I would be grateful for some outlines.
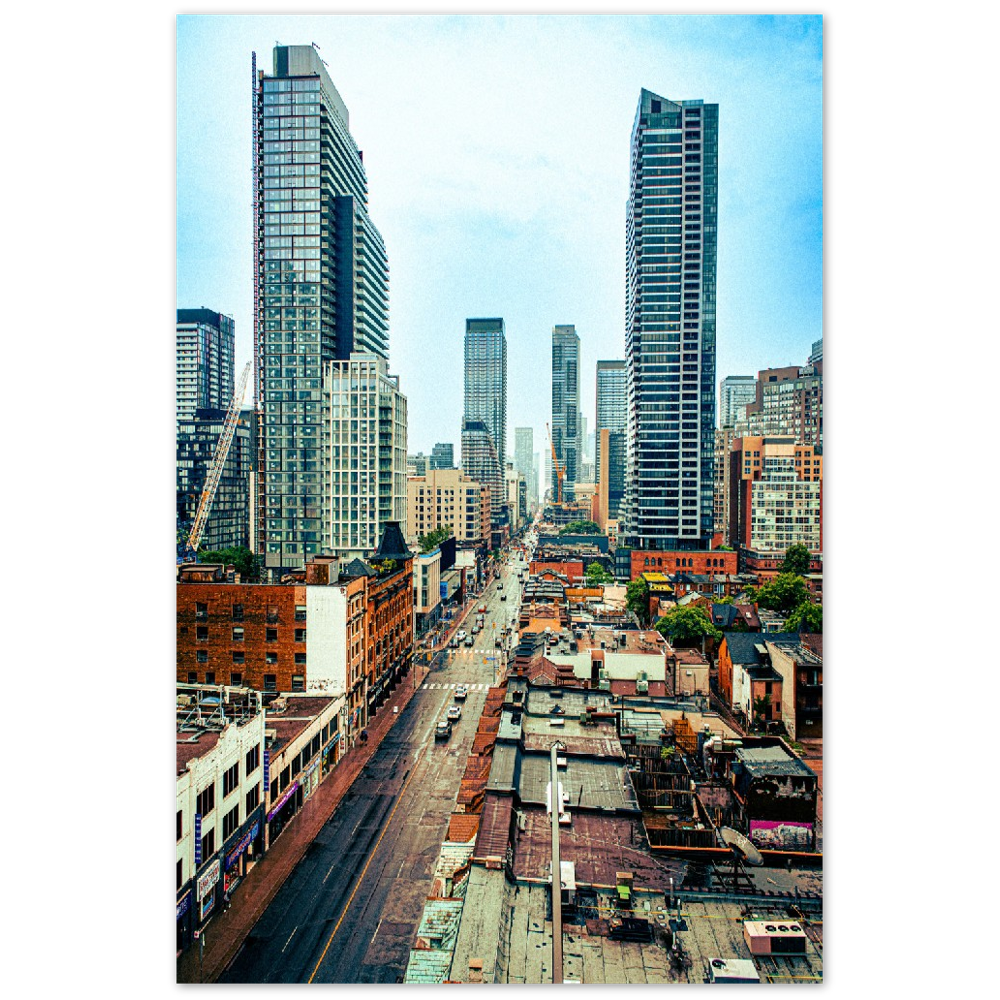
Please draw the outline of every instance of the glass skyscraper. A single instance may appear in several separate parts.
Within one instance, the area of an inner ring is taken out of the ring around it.
[[[551,432],[557,458],[564,471],[563,486],[563,500],[575,499],[575,483],[580,479],[581,465],[581,444],[579,374],[580,340],[575,330],[575,325],[554,325],[552,332]],[[558,495],[556,472],[553,468],[551,484],[554,498]]]
[[[388,353],[388,261],[383,241],[367,212],[367,182],[361,154],[349,131],[349,113],[314,46],[278,46],[273,51],[273,74],[257,73],[254,56],[253,172],[255,192],[255,406],[259,412],[258,539],[266,567],[295,567],[331,544],[331,512],[324,481],[346,470],[330,468],[329,424],[324,428],[323,386],[330,364],[347,363],[354,353],[386,360]]]
[[[506,494],[504,479],[506,464],[507,376],[507,348],[504,322],[502,318],[473,318],[466,321],[464,349],[464,412],[462,430],[462,470],[472,479],[490,488],[492,517],[495,524],[502,523]]]
[[[629,199],[627,203],[626,377],[628,418],[624,545],[631,549],[659,550],[708,548],[713,531],[713,461],[715,406],[718,106],[697,100],[676,102],[642,89],[632,133]]]
[[[625,443],[627,423],[626,390],[626,373],[624,360],[598,360],[596,366],[596,457],[595,466],[599,483],[602,464],[606,461],[608,465],[609,494],[608,499],[608,517],[617,518],[624,495],[625,467]],[[602,455],[600,447],[600,433],[604,428],[609,431],[608,456]]]

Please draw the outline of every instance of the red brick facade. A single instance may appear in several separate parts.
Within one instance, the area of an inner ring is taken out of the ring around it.
[[[701,575],[736,574],[738,559],[736,552],[715,550],[703,551],[654,551],[632,550],[631,555],[631,565],[630,580],[636,580],[644,572],[661,572],[668,575],[678,572],[684,572]]]

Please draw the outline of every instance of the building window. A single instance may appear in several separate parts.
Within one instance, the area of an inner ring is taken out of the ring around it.
[[[192,684],[198,684],[198,676],[197,672],[188,672],[187,677],[187,683]]]
[[[301,756],[297,756],[293,760],[291,764],[291,776],[294,777],[300,773],[301,769]]]
[[[276,674],[264,674],[264,692],[276,692],[277,688],[276,679]]]
[[[232,616],[234,621],[244,621],[244,608],[243,604],[234,603],[232,607]]]
[[[304,675],[293,675],[291,682],[291,689],[293,693],[304,692],[305,688]]]
[[[304,628],[299,629],[295,629],[295,642],[305,642],[307,630]]]
[[[278,661],[277,654],[276,652],[267,652],[265,655],[265,660],[266,664],[271,665],[276,665]]]
[[[215,684],[215,671],[208,671],[205,675],[205,684]]]
[[[239,825],[239,806],[238,803],[230,812],[226,814],[223,820],[223,841],[227,840],[236,830]]]
[[[233,627],[232,632],[232,642],[244,642],[244,629],[241,627]]]
[[[196,661],[199,663],[206,663],[208,659],[208,655],[207,650],[196,650]]]
[[[227,769],[223,776],[223,798],[227,797],[237,786],[239,782],[239,766],[237,762]]]
[[[241,672],[233,671],[230,675],[230,686],[237,687],[242,686],[242,681],[243,681]]]
[[[259,805],[260,789],[260,785],[256,785],[246,794],[245,805],[245,815],[249,818],[252,813]]]
[[[198,626],[196,630],[196,639],[199,641],[208,641],[208,626]]]
[[[207,619],[208,611],[206,603],[196,602],[195,618],[200,619]]]
[[[198,794],[196,801],[196,810],[203,818],[211,813],[214,808],[215,788],[215,783],[213,782]]]
[[[183,810],[178,810],[176,814],[176,839],[178,842],[181,840],[183,831]]]
[[[265,637],[267,642],[278,642],[278,629],[267,628]]]
[[[243,664],[245,661],[245,653],[242,651],[234,651],[232,654],[232,660],[234,664]]]
[[[298,652],[294,654],[294,661],[296,665],[305,665],[307,661],[305,653],[298,653]]]
[[[176,869],[176,888],[178,892],[183,884],[183,859],[178,859]]]
[[[280,791],[284,792],[290,782],[290,769],[287,765],[280,774]]]
[[[202,850],[201,854],[203,863],[207,862],[215,852],[215,831],[212,829],[202,837]]]
[[[260,761],[260,746],[258,745],[249,750],[245,757],[245,776],[248,777],[259,767]]]
[[[306,621],[306,614],[307,610],[305,606],[296,606],[295,611],[295,620],[302,622]]]

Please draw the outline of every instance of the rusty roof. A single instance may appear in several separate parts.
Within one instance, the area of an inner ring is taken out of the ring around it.
[[[514,800],[508,795],[497,795],[490,793],[484,799],[479,832],[476,842],[474,856],[479,857],[504,856],[507,849]]]

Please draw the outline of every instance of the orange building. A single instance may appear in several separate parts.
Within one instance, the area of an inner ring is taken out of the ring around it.
[[[705,551],[655,551],[633,550],[631,554],[631,566],[630,579],[635,580],[646,571],[663,573],[668,575],[679,571],[702,575],[733,574],[737,573],[738,557],[736,551],[721,551],[716,549]]]

